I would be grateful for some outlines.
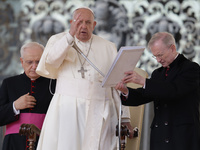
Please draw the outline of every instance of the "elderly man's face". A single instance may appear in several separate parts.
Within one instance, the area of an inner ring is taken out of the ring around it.
[[[43,52],[44,51],[40,50],[42,49],[36,46],[34,46],[30,48],[26,48],[24,51],[23,58],[21,56],[20,60],[25,73],[29,78],[34,80],[40,77],[36,72],[36,69]]]
[[[151,51],[153,55],[153,56],[158,62],[159,63],[164,67],[165,67],[169,66],[173,61],[174,59],[174,55],[173,51],[174,53],[173,48],[172,50],[173,45],[168,46],[164,45],[161,41],[158,41],[154,43],[151,47]]]
[[[90,10],[84,9],[80,9],[76,11],[75,18],[78,18],[79,22],[80,21],[78,25],[78,29],[76,35],[76,36],[79,40],[84,42],[88,41],[91,37],[93,31],[95,27],[96,23],[94,20],[94,17]]]

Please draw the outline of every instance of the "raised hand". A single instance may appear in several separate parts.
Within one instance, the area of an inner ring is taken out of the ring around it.
[[[71,36],[75,37],[74,36],[78,30],[79,25],[81,20],[80,19],[81,14],[80,13],[74,17],[73,20],[70,20],[71,28],[70,26],[70,31],[68,32],[72,35]]]

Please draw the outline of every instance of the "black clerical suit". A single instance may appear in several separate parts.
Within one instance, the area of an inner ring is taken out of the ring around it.
[[[151,79],[146,79],[146,83],[145,88],[133,89],[129,89],[129,95],[126,100],[122,95],[122,104],[130,106],[136,106],[147,103],[153,101],[154,103],[154,116],[151,128],[150,150],[200,150],[200,130],[199,113],[200,91],[200,68],[198,64],[190,61],[181,54],[170,64],[170,66],[167,77],[165,76],[166,68],[161,67],[155,70],[152,74]]]
[[[53,93],[55,90],[55,80],[52,80],[51,85],[50,83],[50,79],[44,78],[45,77],[40,77],[34,81],[32,81],[27,77],[25,73],[20,75],[19,75],[5,79],[3,81],[2,85],[0,89],[0,126],[2,126],[6,125],[6,129],[9,125],[13,126],[13,124],[21,119],[23,119],[19,117],[23,115],[29,114],[29,116],[36,115],[40,116],[41,115],[45,116],[52,97],[53,95],[50,93],[49,88],[49,84]],[[28,144],[27,140],[25,136],[21,136],[17,133],[13,133],[11,134],[7,134],[4,139],[3,146],[3,150],[26,150],[28,145]],[[15,115],[13,109],[13,102],[23,95],[28,93],[36,98],[36,106],[32,109],[28,109],[20,110],[20,114],[19,115]],[[39,120],[42,122],[44,121]]]

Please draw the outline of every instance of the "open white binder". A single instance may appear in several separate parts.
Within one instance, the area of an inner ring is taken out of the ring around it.
[[[102,87],[115,87],[117,83],[118,83],[125,77],[124,72],[129,71],[134,69],[142,54],[145,48],[145,46],[124,46],[126,47],[121,47],[111,67],[105,77],[102,83]]]

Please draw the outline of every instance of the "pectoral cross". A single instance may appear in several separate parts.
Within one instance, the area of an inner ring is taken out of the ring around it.
[[[87,72],[87,69],[86,71],[82,65],[80,70],[77,71],[81,73],[82,78],[85,78],[85,74],[83,73]]]

